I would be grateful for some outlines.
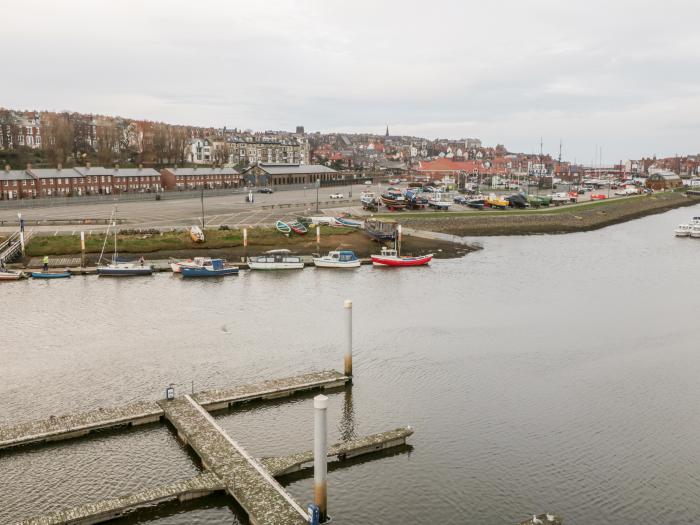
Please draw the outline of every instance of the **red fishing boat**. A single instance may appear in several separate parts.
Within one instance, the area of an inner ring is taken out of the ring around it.
[[[373,265],[380,266],[405,267],[406,266],[419,266],[427,264],[432,260],[433,254],[415,257],[399,256],[396,249],[381,248],[381,255],[371,255],[371,258]]]

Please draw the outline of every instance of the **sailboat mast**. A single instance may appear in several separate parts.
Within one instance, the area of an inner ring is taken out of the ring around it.
[[[114,248],[113,263],[116,264],[117,258],[117,210],[115,206],[114,219],[114,224],[113,222],[114,229]]]

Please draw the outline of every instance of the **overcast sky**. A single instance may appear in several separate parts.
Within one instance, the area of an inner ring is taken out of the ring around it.
[[[700,153],[700,1],[592,0],[373,1],[124,1],[25,0],[0,4],[3,77],[0,106],[21,109],[69,110],[206,126],[291,130],[303,124],[307,131],[383,132],[388,123],[391,133],[450,138],[479,137],[487,144],[504,143],[511,151],[536,152],[542,136],[545,151],[557,155],[561,138],[564,158],[591,164],[600,145],[604,164],[645,155]]]

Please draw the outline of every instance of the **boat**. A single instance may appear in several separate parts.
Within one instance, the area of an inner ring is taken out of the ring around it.
[[[349,219],[342,217],[335,217],[335,221],[341,226],[344,226],[354,228],[362,228],[364,224],[362,221],[360,221]]]
[[[308,219],[312,225],[321,225],[332,226],[336,225],[335,217],[321,216],[315,216],[313,217],[309,217]]]
[[[37,279],[52,279],[69,278],[71,277],[71,273],[67,271],[63,272],[31,272],[31,277]]]
[[[439,192],[433,192],[428,198],[428,206],[435,209],[440,210],[448,210],[453,202],[453,196],[447,193]]]
[[[191,267],[195,268],[204,266],[211,263],[212,259],[209,257],[197,257],[193,259],[182,260],[170,259],[170,266],[173,273],[181,273],[181,269],[184,267]]]
[[[691,238],[700,238],[700,223],[696,223],[691,225],[690,233],[689,234]]]
[[[286,223],[280,220],[277,220],[275,224],[276,229],[281,233],[282,233],[288,236],[291,232],[292,231],[290,226]]]
[[[204,232],[202,230],[199,226],[194,225],[190,227],[189,233],[191,238],[193,242],[199,243],[203,243],[205,240]]]
[[[18,271],[4,270],[0,272],[0,281],[13,281],[18,280],[23,277],[23,273]]]
[[[414,189],[407,189],[404,193],[405,198],[407,203],[406,206],[409,209],[422,209],[428,204],[428,200],[422,192],[418,190]]]
[[[153,266],[145,264],[144,258],[141,258],[139,263],[125,262],[119,260],[117,249],[117,232],[116,207],[108,224],[104,242],[97,267],[97,274],[101,276],[130,276],[151,275],[153,272]],[[109,235],[109,231],[110,227],[114,227],[114,252],[112,258],[111,263],[107,264],[99,264],[102,260]]]
[[[362,192],[360,200],[363,209],[373,211],[378,211],[378,205],[377,200],[373,192]]]
[[[479,198],[475,199],[471,199],[467,201],[467,206],[474,209],[483,210],[484,206],[485,206],[486,200],[482,198]]]
[[[294,221],[287,223],[287,224],[291,230],[300,235],[305,235],[308,231],[307,227],[298,221]]]
[[[239,273],[239,268],[234,266],[226,266],[223,259],[216,258],[214,259],[210,259],[205,263],[199,266],[185,266],[181,267],[181,273],[183,278],[196,277],[213,277],[229,275],[235,275]]]
[[[505,199],[499,198],[494,195],[490,195],[486,200],[486,204],[490,207],[494,208],[505,209],[509,206],[509,202]]]
[[[397,224],[393,221],[388,221],[376,219],[369,219],[365,221],[365,226],[364,230],[370,237],[380,241],[392,240],[396,238]]]
[[[353,251],[347,250],[338,250],[329,252],[328,255],[320,257],[314,257],[313,262],[316,267],[329,268],[355,268],[360,266],[360,260]]]
[[[692,228],[690,224],[679,224],[674,231],[675,236],[678,237],[686,237],[690,236],[691,230]]]
[[[382,247],[380,255],[371,255],[372,265],[379,266],[404,267],[407,266],[420,266],[428,263],[433,259],[433,254],[416,257],[399,256],[397,250],[384,247]]]
[[[542,206],[546,207],[551,204],[551,198],[546,196],[532,195],[528,195],[527,198],[528,203],[534,208],[538,208]]]
[[[262,255],[248,258],[248,265],[251,270],[273,270],[296,269],[303,269],[304,263],[300,256],[292,255],[290,250],[284,249],[271,250]]]
[[[403,194],[398,190],[392,189],[390,188],[385,192],[381,194],[380,198],[382,203],[390,210],[401,210],[405,208],[407,203],[405,198]]]

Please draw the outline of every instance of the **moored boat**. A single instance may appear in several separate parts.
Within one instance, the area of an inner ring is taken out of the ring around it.
[[[71,277],[71,273],[67,271],[63,272],[31,272],[31,277],[37,279],[52,279],[69,278]]]
[[[136,276],[151,275],[153,272],[153,267],[144,263],[139,264],[128,262],[115,262],[105,265],[97,266],[97,274],[101,276]]]
[[[239,273],[239,268],[234,266],[226,266],[223,259],[214,258],[199,266],[183,266],[181,269],[182,278],[197,277],[213,277],[229,275],[235,275]]]
[[[13,281],[18,280],[23,277],[23,273],[18,271],[6,270],[2,270],[4,271],[0,271],[0,281]]]
[[[383,241],[396,239],[397,225],[394,221],[390,221],[375,219],[369,219],[364,222],[365,226],[364,230],[368,235],[376,240]]]
[[[413,257],[402,256],[398,255],[397,250],[382,247],[380,255],[371,255],[372,265],[381,266],[401,267],[408,266],[419,266],[427,264],[432,260],[434,254],[428,254],[423,256]]]
[[[288,236],[291,232],[292,230],[290,226],[286,223],[280,220],[277,220],[275,224],[276,229],[281,233],[282,233]]]
[[[691,238],[700,238],[700,223],[696,223],[691,226],[690,232],[689,234]]]
[[[347,250],[330,251],[327,255],[320,257],[314,257],[313,260],[315,266],[325,268],[355,268],[360,266],[360,260],[353,251]]]
[[[193,268],[201,267],[208,264],[211,264],[212,259],[209,257],[195,257],[194,259],[180,260],[170,258],[170,266],[173,273],[181,273],[182,267],[195,267]]]
[[[691,230],[692,228],[690,224],[679,224],[674,231],[675,236],[678,237],[686,237],[690,236]]]
[[[303,269],[304,263],[300,256],[292,255],[290,250],[284,249],[271,250],[262,255],[248,258],[248,265],[251,270],[275,270],[298,269]]]

